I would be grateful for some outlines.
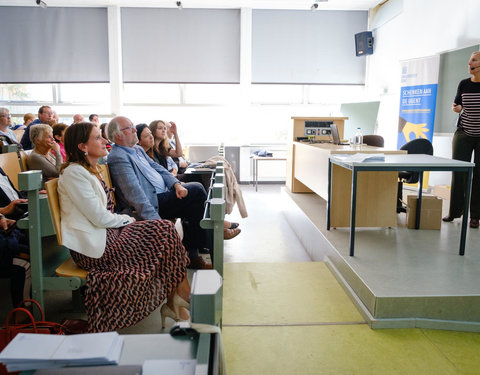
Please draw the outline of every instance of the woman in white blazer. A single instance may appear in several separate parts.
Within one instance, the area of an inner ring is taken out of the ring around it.
[[[133,217],[113,213],[113,201],[110,193],[97,169],[98,159],[107,155],[106,142],[97,127],[90,123],[83,123],[72,124],[65,132],[65,146],[67,161],[62,167],[58,185],[61,213],[61,223],[64,245],[69,248],[73,259],[78,266],[88,271],[85,303],[89,324],[89,330],[93,332],[110,331],[130,326],[144,318],[160,306],[164,299],[168,299],[161,309],[163,328],[165,325],[165,318],[169,317],[177,321],[188,319],[189,297],[190,288],[186,276],[187,254],[172,223],[165,220],[155,220],[135,221]]]

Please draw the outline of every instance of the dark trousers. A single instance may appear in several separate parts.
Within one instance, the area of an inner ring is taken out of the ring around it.
[[[0,265],[0,278],[10,278],[10,288],[12,303],[14,307],[18,306],[22,300],[30,298],[31,274],[29,261],[17,258],[14,258],[12,262],[8,264],[4,264]]]
[[[159,207],[159,215],[163,218],[169,219],[178,218],[182,219],[184,234],[183,243],[188,253],[191,260],[199,256],[198,251],[200,249],[206,247],[206,237],[205,230],[200,227],[200,222],[203,217],[204,210],[207,194],[202,184],[195,182],[190,182],[183,185],[188,191],[187,196],[181,199],[177,199],[175,189],[157,195]]]
[[[473,170],[473,176],[471,193],[470,212],[471,219],[480,219],[480,137],[475,137],[465,134],[462,130],[458,129],[455,133],[452,142],[452,159],[470,162],[472,157],[472,153],[474,153],[474,160],[475,166]],[[466,192],[466,186],[468,174],[465,172],[452,172],[450,205],[449,216],[457,218],[462,216],[464,207]]]

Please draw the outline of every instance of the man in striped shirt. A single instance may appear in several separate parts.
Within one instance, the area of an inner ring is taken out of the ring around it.
[[[473,173],[472,187],[470,207],[470,228],[479,228],[480,210],[480,52],[474,52],[471,57],[468,63],[470,73],[472,77],[461,81],[459,84],[456,97],[452,107],[453,111],[460,114],[457,125],[457,129],[452,140],[452,158],[457,160],[470,161],[474,152],[474,161],[475,165]],[[452,175],[450,205],[449,215],[443,218],[443,221],[449,222],[461,216],[462,216],[466,191],[466,180],[467,174],[464,172],[454,172]]]

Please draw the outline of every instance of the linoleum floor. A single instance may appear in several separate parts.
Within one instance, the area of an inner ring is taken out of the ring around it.
[[[289,228],[282,214],[282,194],[280,185],[260,185],[257,194],[250,186],[241,186],[250,216],[242,221],[235,212],[228,218],[232,220],[237,219],[241,222],[242,232],[239,237],[225,243],[224,308],[223,332],[228,374],[235,374],[421,374],[480,374],[480,334],[474,333],[421,329],[397,329],[373,330],[365,323],[353,304],[323,262],[311,262],[295,235]]]

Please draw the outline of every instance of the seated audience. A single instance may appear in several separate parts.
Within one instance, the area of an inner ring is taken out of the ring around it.
[[[8,177],[0,167],[0,278],[11,278],[10,288],[13,306],[17,306],[24,299],[30,298],[31,276],[29,258],[29,246],[27,236],[21,231],[15,228],[15,222],[23,216],[27,210],[26,205],[28,201],[23,193],[17,191]]]
[[[34,146],[33,151],[28,155],[27,162],[27,166],[29,170],[42,170],[42,189],[44,183],[48,180],[59,176],[60,167],[63,161],[59,146],[55,141],[53,135],[53,131],[51,126],[44,124],[38,124],[40,125],[35,125],[30,128],[30,134],[31,142]]]
[[[38,114],[38,118],[30,123],[25,129],[25,131],[20,142],[22,145],[24,150],[29,150],[33,148],[30,138],[30,130],[32,126],[39,124],[50,124],[57,121],[54,117],[54,113],[51,108],[52,107],[47,106],[43,106],[39,108]]]
[[[177,141],[178,141],[180,145],[178,133],[176,131],[175,135],[172,130],[172,126],[173,122],[171,122],[167,124],[167,137],[169,141],[170,146],[173,150],[177,150],[177,145],[176,147]],[[179,170],[179,173],[184,173],[185,169],[187,168],[189,164],[184,157],[183,152],[183,150],[181,151],[182,155],[178,157],[174,157],[173,159],[177,165]],[[176,124],[174,129],[176,130]]]
[[[149,157],[157,163],[162,166],[175,176],[177,176],[177,167],[174,161],[170,156],[165,157],[160,154],[158,150],[155,146],[154,138],[150,130],[146,124],[140,124],[136,126],[137,132],[137,136],[139,140],[139,144],[144,150]]]
[[[141,146],[136,145],[138,141],[136,128],[128,118],[119,116],[112,119],[107,127],[107,136],[114,144],[108,156],[108,163],[111,176],[116,189],[116,197],[119,204],[119,209],[129,213],[135,211],[139,219],[181,218],[185,232],[184,243],[190,258],[190,268],[198,269],[211,268],[211,264],[207,264],[199,254],[199,249],[205,248],[206,242],[205,230],[200,227],[200,221],[203,216],[204,205],[207,195],[202,185],[194,182],[183,184],[174,177],[163,167],[159,165],[149,158]]]
[[[58,123],[58,124],[53,125],[52,129],[55,140],[59,146],[60,153],[62,156],[63,163],[64,162],[66,161],[66,156],[64,146],[64,135],[66,128],[67,130],[68,125],[62,123]]]
[[[8,218],[16,221],[22,217],[27,211],[27,203],[26,194],[22,192],[17,191],[9,178],[5,173],[1,167],[0,170],[0,213]]]
[[[71,249],[72,258],[78,266],[88,271],[85,304],[88,316],[89,330],[93,332],[112,331],[133,325],[153,312],[167,297],[167,302],[161,308],[163,326],[167,316],[177,321],[188,319],[189,315],[185,308],[189,308],[189,287],[186,275],[187,255],[173,224],[166,220],[154,220],[136,221],[132,216],[113,213],[113,200],[97,168],[99,158],[106,156],[106,140],[101,137],[100,131],[93,123],[78,123],[67,128],[65,135],[65,147],[68,161],[62,169],[58,185],[61,213],[61,224],[64,241],[64,245]]]
[[[109,153],[112,147],[112,143],[108,140],[108,138],[106,134],[106,129],[107,123],[102,123],[100,126],[101,136],[107,141],[106,148]]]
[[[83,122],[84,120],[83,116],[80,114],[75,114],[73,117],[73,124],[80,123],[78,122]]]
[[[31,122],[35,120],[35,115],[31,113],[27,113],[23,116],[24,122],[24,124],[19,124],[11,127],[12,130],[25,129]]]
[[[54,111],[52,111],[52,119],[48,124],[52,126],[58,123],[59,123],[59,119],[58,114]]]
[[[183,151],[181,145],[180,140],[177,133],[175,123],[168,123],[161,120],[155,120],[150,123],[149,128],[153,135],[155,142],[154,148],[160,156],[162,158],[165,160],[169,157],[174,158],[173,161],[178,157],[183,155]],[[170,144],[167,132],[170,127],[171,133],[175,136],[175,140],[178,144],[177,148],[173,148]],[[184,172],[185,168],[181,168],[180,173]],[[177,166],[177,170],[181,167]],[[158,163],[164,166],[164,164]]]
[[[31,271],[29,259],[29,250],[27,237],[15,227],[15,220],[8,218],[0,213],[0,278],[10,278],[10,293],[13,306],[16,307],[25,299],[30,299],[31,279]]]
[[[89,121],[93,123],[98,126],[99,125],[100,125],[99,119],[97,114],[92,114],[90,115],[89,116]]]
[[[0,107],[0,147],[2,144],[2,142],[6,142],[7,144],[12,145],[12,144],[16,145],[20,148],[22,148],[21,144],[17,140],[16,136],[12,129],[10,129],[11,121],[11,116],[7,108]]]
[[[139,144],[150,158],[156,162],[158,158],[162,159],[155,150],[153,136],[146,124],[140,124],[136,126],[137,132],[137,136],[139,140]],[[202,178],[203,175],[194,174],[186,175],[176,175],[176,166],[171,157],[167,157],[167,169],[182,182],[196,182],[203,183]],[[224,222],[224,239],[231,239],[237,236],[241,231],[237,223]],[[209,250],[201,248],[198,252],[202,253],[209,253]],[[209,189],[209,186],[204,186],[205,190]],[[210,175],[208,175],[208,182],[210,179]]]

